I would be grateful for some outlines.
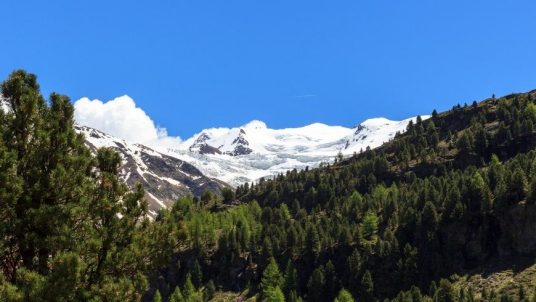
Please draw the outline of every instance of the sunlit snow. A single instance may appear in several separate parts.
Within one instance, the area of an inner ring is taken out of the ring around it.
[[[409,121],[417,118],[412,118],[401,121],[393,121],[383,118],[375,118],[364,121],[353,129],[340,126],[331,126],[319,123],[297,128],[275,129],[268,128],[266,124],[260,121],[253,121],[240,127],[232,128],[212,128],[204,130],[181,143],[180,147],[175,149],[154,147],[160,151],[183,160],[192,164],[202,171],[206,176],[220,179],[234,186],[258,180],[262,177],[269,177],[296,168],[315,167],[324,162],[332,162],[339,152],[346,156],[364,150],[368,147],[375,148],[392,139],[399,132],[404,132]],[[252,152],[248,154],[234,156],[226,154],[235,148],[237,136],[242,137]],[[201,136],[204,143],[220,151],[223,154],[201,154],[198,149],[190,148],[198,141]],[[429,117],[423,115],[423,120]]]

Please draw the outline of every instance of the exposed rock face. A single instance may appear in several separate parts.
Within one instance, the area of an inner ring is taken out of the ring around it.
[[[215,192],[219,192],[226,184],[215,179],[209,178],[204,175],[196,168],[192,165],[177,158],[165,155],[145,146],[138,144],[133,144],[113,137],[90,127],[76,126],[76,130],[86,136],[87,145],[93,150],[102,147],[110,147],[119,152],[123,160],[120,175],[127,184],[132,187],[139,183],[143,184],[149,204],[149,209],[152,216],[156,215],[159,209],[171,206],[179,197],[189,195],[200,196],[204,191],[209,190]]]
[[[199,136],[189,148],[190,153],[191,152],[197,152],[201,154],[222,154],[222,152],[217,148],[209,145],[207,142],[210,138],[206,133],[201,133]]]
[[[240,131],[237,137],[233,140],[232,144],[235,148],[231,151],[226,152],[226,154],[234,156],[245,155],[252,153],[253,151],[252,149],[248,147],[249,143],[246,138],[246,132],[242,129],[240,129]]]
[[[216,146],[210,145],[209,141],[212,139],[208,134],[204,132],[200,134],[190,147],[187,149],[191,152],[196,152],[203,155],[210,154],[223,154],[233,156],[247,155],[254,151],[249,147],[249,143],[246,137],[246,133],[244,129],[239,129],[238,135],[233,139],[229,151],[229,146],[225,146],[225,141],[222,145]]]

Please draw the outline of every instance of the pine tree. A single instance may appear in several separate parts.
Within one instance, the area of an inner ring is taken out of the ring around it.
[[[526,197],[528,184],[527,183],[526,175],[524,172],[519,166],[515,170],[510,182],[507,185],[508,195],[508,199],[509,203],[514,204],[522,200]]]
[[[277,288],[281,288],[282,282],[282,277],[278,266],[274,258],[271,258],[268,264],[263,273],[260,286],[262,291],[262,297],[268,297],[269,292]]]
[[[325,301],[325,279],[323,267],[317,267],[313,272],[308,283],[308,300],[315,302],[320,302]]]
[[[13,150],[9,150],[2,139],[3,135],[3,126],[5,123],[4,117],[0,112],[0,199],[3,203],[0,207],[0,219],[3,223],[0,223],[0,264],[2,265],[0,273],[0,281],[6,278],[10,281],[14,280],[19,263],[18,259],[19,255],[16,248],[15,237],[16,231],[14,227],[17,220],[16,210],[17,206],[17,201],[22,191],[22,180],[17,174],[17,167],[16,154]],[[6,284],[4,296],[8,297],[8,294],[10,286]]]
[[[197,259],[194,260],[193,266],[191,271],[192,281],[195,287],[199,287],[202,284],[203,280],[203,275],[200,264],[199,263]]]
[[[441,279],[439,285],[436,295],[436,301],[439,302],[452,302],[456,301],[454,290],[451,283],[447,280],[445,279]]]
[[[337,293],[337,291],[339,287],[337,278],[335,268],[330,259],[326,264],[325,267],[325,297],[330,300],[334,298]]]
[[[475,172],[473,176],[471,183],[470,181],[469,211],[474,214],[478,214],[481,212],[487,213],[493,208],[492,199],[491,193],[487,185],[479,172]]]
[[[371,272],[367,270],[363,276],[362,280],[361,281],[361,296],[363,301],[368,302],[372,302],[374,299],[374,286],[372,277]]]
[[[457,142],[457,146],[460,151],[460,153],[466,155],[471,153],[474,149],[474,136],[471,130],[466,130],[460,137]]]
[[[205,295],[207,299],[205,300],[210,300],[214,297],[216,290],[215,284],[214,284],[213,280],[209,280],[209,281],[206,286],[205,291]]]
[[[105,148],[97,150],[97,165],[99,172],[97,183],[92,194],[95,198],[89,201],[87,217],[91,218],[85,232],[94,235],[91,242],[94,253],[94,258],[86,263],[89,275],[87,287],[102,292],[104,287],[119,286],[127,285],[120,279],[115,281],[106,277],[113,271],[114,275],[130,279],[134,283],[145,282],[145,277],[138,272],[145,268],[136,260],[144,254],[143,246],[138,245],[138,233],[149,229],[147,224],[139,224],[147,216],[147,203],[143,200],[144,192],[141,186],[137,187],[135,191],[129,192],[125,184],[120,181],[118,173],[121,160],[120,156],[111,149]],[[132,272],[132,267],[138,268]]]
[[[227,188],[223,188],[221,194],[222,194],[223,200],[224,203],[228,203],[232,202],[235,198],[235,194],[234,190],[231,189],[226,187]]]
[[[419,288],[415,286],[412,286],[410,291],[413,302],[421,302],[423,301],[423,297],[421,292]]]
[[[428,289],[428,294],[430,297],[434,297],[436,295],[437,289],[438,291],[437,285],[435,281],[432,281],[430,284],[429,291]]]
[[[0,295],[1,299],[4,299],[1,301],[5,301],[22,302],[24,297],[22,292],[15,286],[11,284],[6,281],[4,275],[0,273]]]
[[[292,290],[290,293],[289,298],[286,300],[289,302],[301,302],[303,301],[301,297],[300,298],[295,290]]]
[[[432,113],[432,120],[437,120],[438,116],[437,110],[435,108]]]
[[[276,288],[271,288],[266,294],[266,302],[285,302],[285,298],[283,293],[281,289],[278,287],[274,287]]]
[[[8,79],[1,84],[1,92],[11,111],[2,116],[2,143],[0,143],[0,158],[4,158],[5,171],[1,174],[11,173],[12,179],[0,185],[0,192],[6,192],[7,208],[3,210],[7,215],[6,219],[11,222],[11,226],[1,228],[3,238],[12,238],[9,249],[19,254],[5,254],[10,258],[20,258],[23,262],[18,262],[7,276],[12,278],[21,264],[27,269],[35,270],[42,274],[49,273],[49,260],[65,248],[65,239],[72,240],[72,232],[66,232],[72,228],[72,213],[81,207],[79,195],[88,184],[91,164],[91,157],[82,137],[74,132],[73,123],[73,107],[68,98],[54,93],[50,97],[51,106],[48,107],[40,93],[35,75],[19,70],[12,73]]]
[[[318,256],[321,250],[321,243],[318,232],[315,226],[316,225],[311,224],[308,228],[307,235],[307,245],[306,247],[308,252],[312,253],[313,255]]]
[[[286,265],[284,280],[283,287],[283,291],[286,297],[289,298],[291,292],[296,290],[297,289],[298,281],[298,275],[297,271],[294,266],[292,260],[289,259],[287,262],[287,267]]]
[[[338,295],[337,296],[334,300],[334,302],[355,302],[354,298],[353,297],[350,292],[343,288],[343,289],[340,290]]]
[[[378,218],[376,214],[373,211],[369,210],[365,216],[363,222],[363,234],[367,239],[371,239],[377,232],[378,228]]]
[[[359,251],[355,248],[352,253],[346,260],[347,274],[346,272],[347,278],[347,284],[349,284],[351,292],[357,293],[359,287],[360,281],[358,277],[361,273],[361,257]]]
[[[422,231],[426,233],[428,238],[434,234],[437,228],[439,221],[439,217],[435,206],[432,202],[428,201],[425,205],[424,207],[421,215]]]
[[[162,298],[160,293],[159,290],[157,290],[153,298],[153,302],[162,302]]]
[[[171,295],[169,299],[170,302],[185,302],[184,298],[180,289],[179,286],[177,286]]]
[[[130,192],[117,174],[121,158],[111,150],[99,150],[95,161],[86,145],[84,137],[75,132],[73,118],[74,108],[67,97],[55,93],[51,94],[48,106],[41,95],[35,76],[20,70],[12,73],[8,79],[1,84],[1,94],[8,104],[9,112],[0,112],[0,198],[2,202],[0,209],[0,263],[2,271],[9,282],[16,281],[27,297],[53,296],[57,300],[85,300],[89,297],[106,297],[111,300],[140,299],[147,289],[146,273],[157,265],[164,263],[175,245],[174,227],[164,219],[151,224],[147,224],[147,206],[140,186]]]
[[[191,280],[191,276],[188,272],[183,288],[183,295],[185,300],[188,301],[189,301],[195,297],[196,291],[194,286]]]
[[[484,128],[480,127],[476,133],[474,144],[475,148],[478,153],[478,154],[483,155],[487,149],[489,144],[487,134]]]

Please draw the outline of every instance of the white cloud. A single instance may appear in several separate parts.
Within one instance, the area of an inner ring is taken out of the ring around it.
[[[78,124],[91,127],[120,138],[133,142],[159,147],[174,147],[179,145],[182,140],[178,137],[173,137],[169,136],[166,129],[156,126],[154,122],[141,108],[137,107],[134,101],[131,97],[124,95],[108,101],[104,102],[97,99],[91,100],[85,97],[78,100],[74,103],[75,111],[75,120]]]

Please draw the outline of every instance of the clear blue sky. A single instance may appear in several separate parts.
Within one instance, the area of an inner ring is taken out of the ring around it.
[[[397,119],[437,109],[444,110],[459,102],[472,102],[495,94],[499,95],[536,88],[536,1],[410,1],[232,1],[25,1],[5,0],[0,3],[0,77],[5,78],[13,69],[24,68],[38,75],[44,92],[59,91],[75,100],[83,96],[105,100],[127,93],[160,125],[167,128],[170,134],[187,137],[203,128],[214,126],[236,126],[253,119],[261,119],[274,128],[304,125],[313,122],[351,126],[366,118],[380,116]]]

